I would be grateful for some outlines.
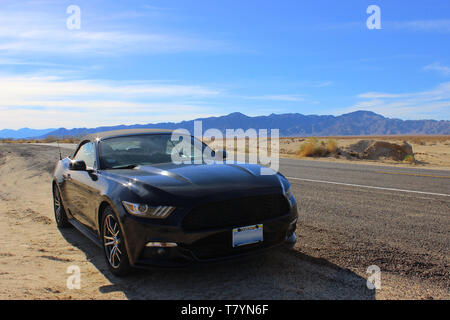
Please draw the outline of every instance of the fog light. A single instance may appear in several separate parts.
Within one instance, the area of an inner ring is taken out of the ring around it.
[[[177,245],[176,243],[166,242],[148,242],[146,245],[146,247],[156,247],[165,248],[172,247],[176,247]]]

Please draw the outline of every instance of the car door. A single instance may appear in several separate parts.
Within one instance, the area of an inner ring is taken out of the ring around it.
[[[88,171],[80,171],[68,170],[66,179],[67,185],[67,192],[70,204],[70,210],[75,219],[87,226],[91,228],[95,228],[95,216],[96,202],[95,200],[98,193],[98,189],[97,185],[98,181],[97,173],[95,172],[97,165],[95,147],[92,142],[85,142],[78,150],[74,157],[74,160],[83,160],[86,164]]]

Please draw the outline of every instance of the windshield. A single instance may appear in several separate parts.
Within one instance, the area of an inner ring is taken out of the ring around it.
[[[182,141],[190,141],[191,145],[191,149],[187,148],[176,148],[174,151],[178,152],[178,157],[184,160],[194,160],[195,156],[202,155],[204,150],[207,146],[202,142],[191,136],[185,136],[178,141],[171,141],[171,134],[149,134],[145,135],[140,135],[119,137],[106,139],[99,143],[99,156],[102,169],[109,169],[132,168],[139,165],[149,165],[161,163],[168,163],[172,162],[172,150]],[[195,139],[198,143],[194,143]]]

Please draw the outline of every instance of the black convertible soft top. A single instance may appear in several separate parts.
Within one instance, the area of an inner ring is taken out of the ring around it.
[[[116,137],[136,135],[145,134],[152,134],[171,133],[175,130],[163,129],[121,129],[123,130],[118,130],[106,131],[94,133],[87,135],[80,139],[80,141],[75,150],[74,155],[78,152],[78,150],[82,145],[88,141],[93,142],[96,140],[101,140]]]
[[[175,130],[161,129],[124,129],[122,130],[118,130],[99,132],[91,134],[85,136],[81,139],[81,143],[87,141],[101,140],[114,137],[126,136],[130,135],[149,134],[167,133],[171,133]]]

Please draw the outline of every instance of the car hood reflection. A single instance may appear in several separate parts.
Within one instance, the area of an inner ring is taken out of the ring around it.
[[[249,164],[183,164],[179,165],[169,163],[150,166],[139,166],[133,169],[108,170],[104,172],[112,179],[119,180],[133,188],[156,188],[165,192],[182,197],[194,197],[198,195],[206,196],[220,192],[227,192],[238,193],[245,190],[246,194],[250,191],[259,192],[264,189],[268,189],[268,191],[278,192],[281,188],[280,176],[276,174],[272,175],[260,175],[261,166]],[[274,186],[280,186],[274,190]]]

